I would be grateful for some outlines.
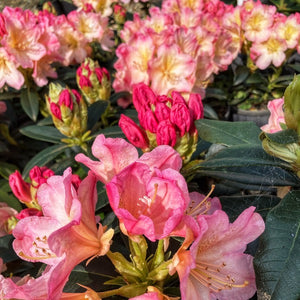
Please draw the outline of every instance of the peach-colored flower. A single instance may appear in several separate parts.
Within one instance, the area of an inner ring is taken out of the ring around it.
[[[282,130],[281,124],[285,124],[285,121],[283,109],[284,100],[283,98],[279,98],[268,102],[268,108],[271,114],[268,121],[268,124],[265,125],[261,127],[261,130],[268,133],[274,133]]]
[[[173,264],[170,265],[170,271],[172,274],[175,270],[179,273],[181,294],[182,300],[205,299],[218,299],[222,300],[233,299],[248,299],[252,297],[256,291],[255,276],[252,262],[253,257],[244,253],[247,244],[256,239],[264,230],[264,222],[260,215],[254,212],[255,207],[250,207],[239,216],[234,223],[230,224],[226,213],[220,210],[215,211],[212,215],[198,215],[199,232],[196,240],[191,232],[187,232],[186,239],[182,246],[175,255],[173,259]],[[192,246],[187,250],[189,246],[193,241]]]
[[[157,57],[149,62],[150,68],[151,83],[151,87],[155,93],[160,94],[167,94],[173,90],[180,92],[190,91],[192,88],[195,81],[195,62],[190,55],[182,53],[177,45],[167,46],[168,45],[163,45],[158,48],[157,53]]]
[[[255,63],[258,68],[262,70],[266,69],[271,63],[278,68],[283,63],[286,57],[285,52],[287,49],[287,45],[284,39],[280,39],[274,31],[267,40],[261,43],[253,43],[250,49],[250,57]]]
[[[24,82],[24,78],[21,72],[17,69],[19,65],[15,60],[13,56],[9,55],[5,49],[4,48],[0,48],[0,88],[1,88],[6,84],[18,90],[21,88]]]

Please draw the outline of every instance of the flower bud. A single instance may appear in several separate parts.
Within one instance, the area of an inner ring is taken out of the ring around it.
[[[51,2],[49,1],[48,1],[44,3],[42,7],[42,10],[46,10],[51,13],[55,15],[57,15],[57,12],[55,8]]]
[[[98,63],[98,62],[93,60],[87,57],[85,60],[77,70],[76,75],[77,84],[84,96],[87,102],[90,104],[100,100],[108,100],[110,96],[111,92],[111,84],[109,72],[105,68],[101,68]]]
[[[151,108],[151,105],[155,105],[157,101],[156,100],[156,96],[150,87],[144,84],[144,83],[140,83],[133,86],[133,92],[132,96],[133,100],[133,103],[138,112],[140,111],[141,107],[147,108]]]
[[[200,94],[190,94],[188,105],[191,115],[192,121],[200,119],[204,117],[204,112],[202,100]]]
[[[177,138],[176,132],[175,128],[169,120],[165,120],[161,122],[160,122],[157,128],[156,137],[157,145],[169,145],[173,147],[175,146]]]
[[[49,96],[46,96],[46,101],[50,112],[52,116],[53,122],[55,126],[60,132],[66,136],[71,137],[79,138],[83,136],[86,131],[87,127],[87,107],[85,102],[82,98],[80,94],[75,90],[71,90],[68,88],[63,89],[59,84],[51,83],[49,87]]]
[[[145,150],[146,152],[149,147],[149,142],[146,134],[144,130],[138,126],[135,122],[128,117],[122,114],[119,121],[119,125],[125,135],[129,141],[131,143],[136,147],[141,148],[144,152]]]
[[[13,193],[18,199],[20,202],[25,203],[30,203],[32,200],[30,190],[30,184],[24,181],[19,171],[15,171],[14,173],[9,176],[9,184],[11,189]]]
[[[21,210],[15,217],[19,220],[23,219],[27,217],[34,216],[41,216],[43,215],[42,211],[39,210],[35,208],[28,208]]]
[[[115,4],[114,7],[114,19],[116,23],[121,25],[125,23],[126,19],[126,11],[124,7],[118,4]]]
[[[286,89],[284,95],[284,115],[286,124],[288,128],[295,129],[300,135],[300,74],[296,76],[295,75],[293,80]]]
[[[179,128],[181,138],[185,133],[189,132],[191,125],[191,118],[190,113],[186,105],[187,104],[177,103],[172,106],[170,114],[170,118],[171,122]]]

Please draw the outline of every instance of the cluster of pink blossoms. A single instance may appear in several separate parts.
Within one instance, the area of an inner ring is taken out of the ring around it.
[[[293,14],[288,17],[277,12],[275,6],[267,5],[251,0],[244,2],[242,6],[233,7],[218,0],[211,1],[201,0],[188,1],[180,0],[164,0],[161,9],[156,7],[150,9],[150,17],[142,19],[136,14],[133,21],[127,21],[120,35],[123,41],[116,51],[118,59],[114,66],[117,71],[113,86],[116,91],[126,90],[131,91],[134,84],[143,82],[151,87],[156,94],[168,94],[173,90],[181,92],[195,92],[204,93],[203,89],[213,80],[213,75],[226,70],[239,53],[245,50],[259,69],[266,69],[272,62],[277,68],[285,61],[287,51],[296,49],[300,52],[299,46],[300,28],[300,13]]]
[[[127,21],[120,35],[124,42],[118,48],[116,54],[118,59],[114,66],[117,71],[113,87],[116,91],[125,90],[131,91],[133,85],[142,81],[151,87],[156,94],[167,94],[174,90],[181,92],[200,92],[211,79],[213,74],[217,74],[220,70],[226,70],[238,53],[241,45],[240,40],[236,39],[236,23],[229,24],[228,19],[233,19],[234,8],[225,4],[221,1],[167,1],[162,2],[162,10],[156,7],[150,8],[150,17],[142,19],[136,14],[133,21]]]
[[[172,147],[165,145],[158,146],[152,151],[144,154],[139,158],[136,148],[121,138],[107,138],[100,134],[93,143],[92,152],[97,161],[92,160],[84,154],[78,154],[75,159],[84,164],[91,170],[86,178],[74,185],[72,172],[69,167],[62,176],[51,175],[46,179],[48,173],[47,169],[35,170],[34,174],[39,173],[38,180],[41,184],[37,190],[36,198],[41,210],[41,214],[30,215],[20,219],[12,232],[15,238],[12,246],[21,259],[33,262],[44,262],[47,266],[42,275],[35,279],[27,276],[20,280],[0,277],[1,296],[5,298],[36,299],[83,299],[79,297],[92,297],[89,299],[101,299],[97,293],[89,289],[85,293],[75,294],[61,293],[73,268],[82,261],[107,254],[109,250],[114,231],[103,227],[95,216],[95,207],[97,200],[96,184],[98,180],[105,184],[110,206],[118,218],[122,232],[134,241],[143,235],[153,242],[173,236],[185,237],[185,241],[175,255],[166,262],[165,269],[171,276],[177,271],[180,281],[181,298],[185,300],[200,299],[250,299],[256,290],[252,256],[243,253],[247,244],[257,238],[264,231],[264,223],[260,215],[254,212],[254,207],[247,208],[232,225],[222,208],[218,198],[205,197],[197,192],[189,193],[185,179],[179,172],[182,166],[182,158]],[[138,295],[130,299],[161,299],[166,295],[150,284],[143,295]],[[20,192],[16,185],[11,185],[14,191]]]
[[[32,76],[35,83],[39,86],[43,86],[47,84],[47,77],[56,78],[57,74],[52,64],[56,62],[66,66],[75,63],[81,63],[90,54],[91,50],[90,43],[95,41],[99,42],[104,50],[109,50],[113,45],[112,37],[113,33],[108,27],[108,19],[95,12],[80,10],[74,11],[66,15],[57,16],[45,10],[39,12],[35,14],[29,10],[23,10],[19,8],[14,8],[6,7],[0,15],[0,89],[6,84],[16,89],[20,89],[25,81],[24,76]]]

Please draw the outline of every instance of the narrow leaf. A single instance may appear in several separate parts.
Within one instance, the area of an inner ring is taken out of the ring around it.
[[[59,132],[55,127],[49,126],[43,126],[31,125],[20,129],[20,132],[24,135],[37,140],[40,140],[53,143],[60,143],[61,139],[66,138],[66,137]]]
[[[108,105],[108,102],[106,101],[97,101],[88,107],[88,130],[92,129],[92,128],[101,117],[101,116],[105,111]]]
[[[34,121],[36,121],[39,111],[39,96],[37,92],[30,91],[26,89],[22,91],[20,97],[21,101],[21,105],[26,114]]]
[[[69,146],[65,144],[60,144],[52,146],[51,146],[43,150],[33,157],[26,165],[23,171],[23,177],[25,178],[29,175],[29,171],[35,166],[43,166],[45,165],[55,158],[60,154],[66,150]]]

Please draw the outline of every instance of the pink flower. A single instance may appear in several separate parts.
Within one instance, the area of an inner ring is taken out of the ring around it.
[[[219,210],[215,211],[213,215],[199,215],[197,220],[199,225],[199,235],[193,243],[189,250],[186,250],[193,239],[192,235],[188,235],[183,245],[174,257],[174,265],[179,275],[182,300],[203,299],[248,299],[252,297],[256,291],[255,276],[252,262],[253,257],[244,253],[247,244],[256,239],[264,230],[264,222],[260,215],[254,212],[255,208],[251,206],[241,214],[234,223],[230,224],[227,216],[225,212]],[[175,270],[171,268],[171,273]]]
[[[138,153],[135,147],[121,138],[107,138],[103,135],[96,136],[96,138],[92,146],[92,150],[93,156],[99,159],[99,161],[94,161],[83,154],[78,154],[75,158],[75,160],[84,164],[91,169],[100,181],[106,184],[110,182],[114,176],[121,172],[125,168],[136,161],[145,163],[152,168],[158,168],[162,170],[166,168],[172,168],[175,170],[180,170],[182,163],[180,156],[176,151],[168,146],[164,146],[156,147],[153,151],[144,153],[138,160]]]
[[[19,65],[15,60],[13,56],[9,55],[7,51],[3,48],[0,48],[0,88],[1,88],[6,84],[18,90],[21,88],[24,82],[24,78],[21,72],[17,69]]]
[[[96,182],[96,178],[90,173],[82,182],[79,187],[77,193],[72,183],[72,174],[70,168],[65,171],[63,176],[52,176],[38,189],[38,200],[42,208],[44,217],[34,216],[25,218],[19,221],[13,232],[15,239],[13,243],[14,250],[22,259],[32,261],[40,261],[52,266],[48,287],[48,299],[59,299],[64,285],[68,279],[70,273],[75,266],[85,259],[103,255],[109,250],[111,240],[113,233],[112,229],[107,231],[100,223],[98,228],[95,217],[95,207],[97,199]]]
[[[154,169],[145,164],[140,162],[136,162],[124,169],[111,180],[106,186],[107,192],[111,207],[119,219],[121,228],[125,234],[130,236],[141,235],[145,235],[149,240],[153,241],[167,237],[179,223],[183,216],[189,201],[187,186],[185,180],[179,172],[169,168],[164,170]]]
[[[168,94],[170,91],[175,90],[180,92],[191,91],[192,88],[195,81],[195,62],[190,55],[182,53],[180,49],[177,45],[167,46],[162,44],[157,51],[157,56],[149,63],[151,67],[150,72],[151,80],[151,88],[158,94]]]
[[[268,108],[271,114],[268,121],[268,124],[265,125],[261,127],[261,130],[268,133],[274,133],[282,130],[281,124],[285,124],[284,112],[283,111],[284,100],[283,98],[279,98],[268,102]]]

